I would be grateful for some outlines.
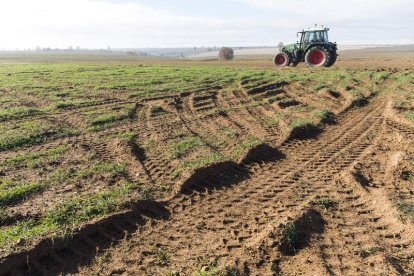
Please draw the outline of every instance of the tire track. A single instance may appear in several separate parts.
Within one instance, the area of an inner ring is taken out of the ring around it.
[[[271,220],[289,214],[302,212],[312,200],[332,179],[336,171],[325,171],[324,166],[336,159],[347,164],[350,158],[358,158],[354,154],[359,154],[370,145],[361,139],[370,130],[369,125],[373,128],[377,127],[380,120],[371,115],[353,132],[348,132],[345,138],[334,144],[332,151],[337,155],[323,162],[317,159],[312,162],[318,169],[304,172],[300,170],[291,172],[291,177],[285,177],[283,181],[278,180],[269,182],[273,174],[267,175],[255,174],[251,176],[254,182],[248,180],[234,188],[217,191],[212,191],[207,196],[199,193],[191,195],[185,199],[178,199],[178,203],[169,205],[172,215],[168,222],[161,222],[156,227],[144,225],[137,237],[133,238],[136,258],[144,260],[144,253],[153,242],[152,237],[157,236],[157,241],[164,246],[167,251],[174,255],[185,256],[189,245],[196,252],[202,255],[212,251],[223,258],[230,259],[244,250],[244,245],[252,242],[261,231],[263,231]],[[151,270],[149,264],[144,261],[135,268],[143,274],[160,273],[157,269]],[[197,243],[184,242],[185,238],[178,242],[176,236],[185,236],[190,234]],[[174,235],[168,231],[172,224],[178,232]],[[356,151],[352,153],[346,150],[351,147],[355,147]],[[338,153],[333,149],[340,146],[342,147]],[[323,172],[323,181],[318,180]],[[194,256],[188,260],[196,261]],[[359,135],[356,143],[355,137],[358,133]],[[220,176],[215,180],[220,182]],[[224,240],[217,239],[225,236]]]
[[[414,129],[410,127],[404,125],[400,123],[394,121],[390,119],[387,119],[386,121],[387,125],[393,129],[394,129],[410,137],[413,136],[414,136]]]
[[[189,190],[191,194],[172,199],[168,204],[168,220],[143,219],[139,225],[128,230],[121,230],[129,227],[119,227],[118,232],[125,232],[131,235],[127,242],[134,253],[130,269],[140,274],[151,275],[164,272],[164,269],[153,265],[153,256],[148,253],[155,246],[161,246],[171,258],[171,263],[178,267],[187,266],[184,270],[189,268],[189,263],[197,261],[197,257],[209,255],[212,251],[224,260],[231,261],[237,256],[243,255],[248,245],[254,243],[270,225],[274,224],[274,219],[279,221],[290,216],[296,216],[305,210],[318,194],[326,188],[337,174],[354,162],[371,143],[367,137],[371,131],[378,129],[383,118],[380,116],[381,106],[370,109],[364,109],[360,116],[352,119],[352,113],[336,126],[331,127],[317,139],[302,141],[288,142],[282,145],[281,150],[286,155],[286,159],[258,164],[242,164],[232,170],[210,175],[198,185],[201,191]],[[25,264],[7,267],[25,272],[28,268],[41,275],[48,275],[52,272],[67,272],[67,268],[84,267],[84,263],[77,261],[70,263],[61,254],[55,255],[56,249],[52,246],[53,251],[46,253],[45,262],[32,255]],[[99,250],[105,250],[119,243],[120,239],[114,238],[111,242],[112,233],[105,228],[123,224],[117,220],[135,220],[136,216],[124,215],[106,220],[109,226],[93,230],[91,235],[82,236],[82,243],[98,249],[92,253],[84,254],[86,259],[93,259]],[[250,177],[233,187],[226,185],[235,175],[239,175],[247,171]],[[188,256],[187,264],[180,263],[177,256]],[[159,129],[160,125],[151,124],[147,130]],[[110,240],[110,245],[99,246],[104,240]],[[82,255],[74,252],[76,261]],[[3,269],[7,264],[8,259],[0,265]],[[291,158],[293,154],[300,155],[300,158]],[[77,251],[71,245],[69,251]],[[307,154],[298,154],[297,149]],[[156,215],[163,213],[155,210]],[[98,152],[102,147],[97,145]],[[160,163],[153,166],[159,167]]]

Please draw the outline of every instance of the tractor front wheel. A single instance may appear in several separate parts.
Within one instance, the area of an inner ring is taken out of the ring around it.
[[[291,62],[291,58],[289,54],[285,52],[280,52],[282,53],[278,53],[274,58],[274,63],[276,66],[277,67],[282,67],[289,66]]]
[[[330,54],[324,47],[320,46],[315,46],[313,47],[312,47],[306,52],[305,59],[306,64],[311,67],[320,67],[324,66],[327,67],[331,59]]]

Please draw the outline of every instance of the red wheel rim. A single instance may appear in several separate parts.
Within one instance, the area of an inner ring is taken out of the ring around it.
[[[278,54],[276,57],[276,64],[279,66],[281,66],[285,64],[286,62],[286,57],[282,54]]]
[[[320,65],[324,60],[324,54],[323,52],[318,50],[315,50],[311,52],[309,58],[309,62],[313,65]]]

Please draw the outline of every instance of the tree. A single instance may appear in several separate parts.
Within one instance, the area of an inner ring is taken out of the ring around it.
[[[279,42],[279,44],[277,46],[278,48],[282,48],[283,46],[283,42]]]
[[[232,48],[227,47],[223,47],[219,52],[219,58],[225,60],[232,60],[234,57],[234,52]]]

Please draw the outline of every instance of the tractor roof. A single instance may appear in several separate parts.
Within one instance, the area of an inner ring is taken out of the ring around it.
[[[316,26],[314,27],[305,29],[301,32],[305,32],[320,31],[329,31],[329,28],[327,28],[322,26],[320,27]]]

